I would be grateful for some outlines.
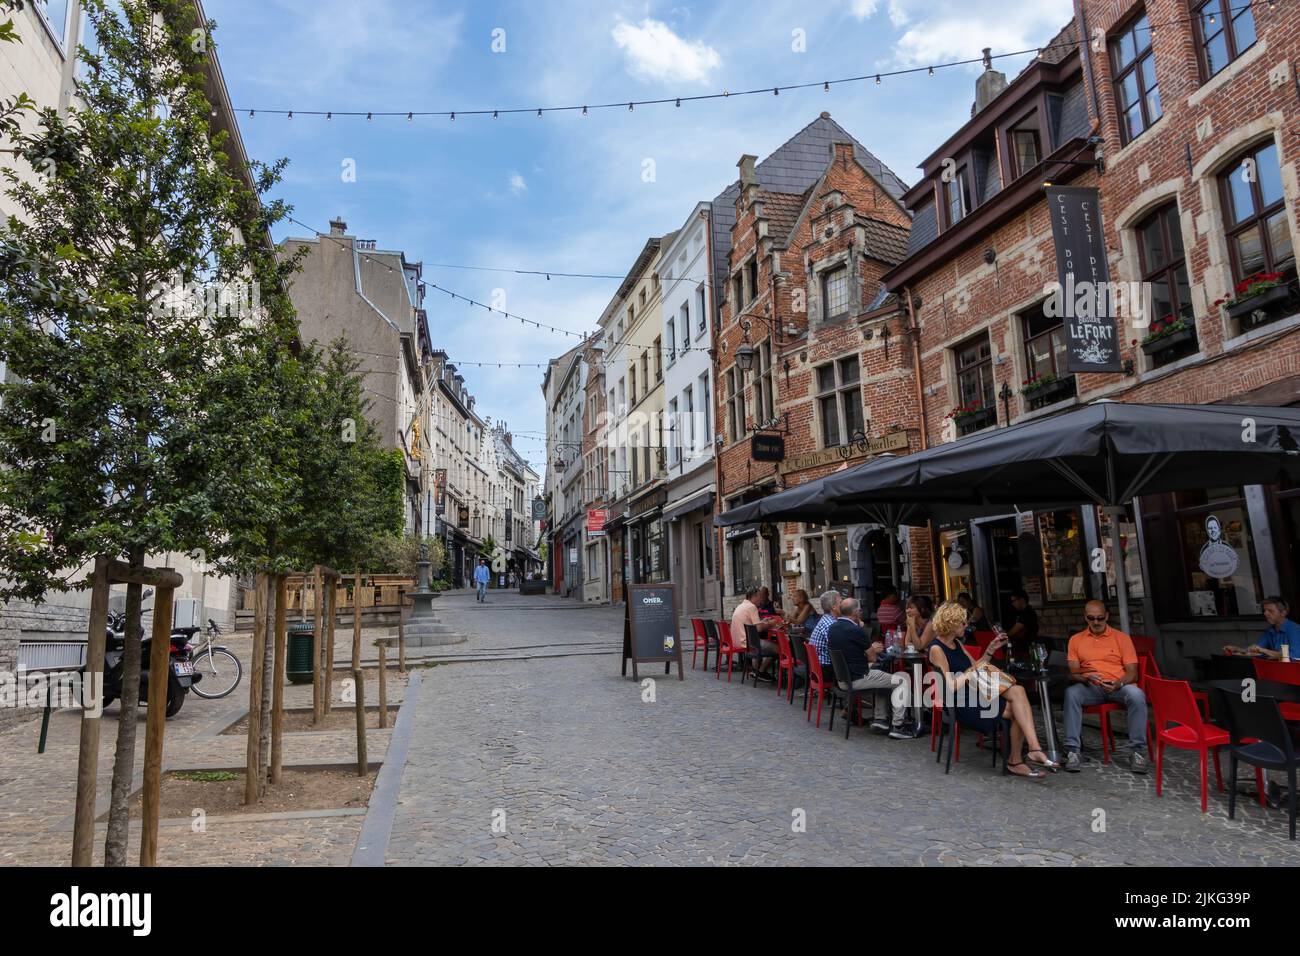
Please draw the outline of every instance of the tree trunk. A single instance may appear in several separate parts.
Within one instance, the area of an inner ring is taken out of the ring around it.
[[[133,777],[140,687],[143,631],[141,624],[142,589],[140,584],[128,584],[125,607],[125,634],[123,655],[119,722],[110,792],[110,802],[104,861],[106,867],[128,866],[129,817],[128,801]],[[143,556],[133,551],[131,557],[132,566],[139,566]]]
[[[260,664],[263,670],[259,734],[259,769],[263,778],[263,788],[270,775],[271,718],[274,687],[275,619],[275,596],[277,576],[268,574],[268,599],[266,603],[266,637],[263,658]]]

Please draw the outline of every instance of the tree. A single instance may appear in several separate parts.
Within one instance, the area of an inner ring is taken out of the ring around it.
[[[242,435],[214,413],[222,390],[260,382],[256,363],[268,353],[261,338],[271,328],[277,348],[294,337],[283,282],[292,267],[278,260],[266,236],[288,208],[260,201],[283,167],[254,167],[251,188],[225,152],[226,134],[214,132],[204,83],[212,23],[200,23],[190,0],[122,0],[120,15],[98,0],[83,0],[98,37],[99,54],[80,53],[89,69],[79,91],[84,107],[43,108],[32,131],[5,128],[16,163],[3,169],[8,194],[21,211],[0,230],[0,355],[17,380],[0,386],[0,597],[41,601],[46,593],[76,587],[74,572],[96,556],[122,557],[137,566],[151,553],[174,551],[222,556],[233,544],[215,500],[256,499],[263,486],[284,480],[252,446],[265,434]],[[105,863],[126,863],[127,798],[133,768],[141,635],[137,616],[129,613],[122,697]],[[220,467],[222,462],[241,455],[262,465],[241,474]],[[128,610],[139,608],[139,586],[128,588]]]

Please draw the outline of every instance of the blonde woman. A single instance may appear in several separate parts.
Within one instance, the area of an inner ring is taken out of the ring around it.
[[[931,664],[945,675],[945,684],[955,696],[957,720],[963,725],[986,735],[992,735],[1001,719],[1010,720],[1008,771],[1014,775],[1036,780],[1045,776],[1039,768],[1057,772],[1059,764],[1050,760],[1041,749],[1029,700],[1023,688],[1014,683],[1002,692],[997,702],[997,716],[992,716],[987,708],[975,703],[960,703],[974,700],[973,689],[966,686],[973,679],[977,668],[992,667],[991,658],[1007,641],[1005,634],[995,638],[977,660],[973,660],[959,641],[967,626],[967,612],[957,602],[946,602],[938,608],[931,620],[935,638],[928,647]],[[1027,757],[1032,766],[1027,765],[1021,755],[1026,742],[1028,746]]]

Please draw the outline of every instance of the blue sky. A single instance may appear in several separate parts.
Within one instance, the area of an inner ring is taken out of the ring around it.
[[[433,2],[414,0],[205,0],[208,15],[218,23],[217,46],[249,152],[254,158],[291,160],[279,194],[295,206],[295,216],[319,230],[340,214],[353,233],[425,263],[425,279],[485,302],[504,291],[504,309],[569,330],[590,331],[617,286],[617,281],[533,278],[439,267],[432,263],[623,274],[648,237],[678,228],[696,201],[711,199],[736,177],[735,163],[743,152],[764,156],[825,109],[907,183],[916,181],[916,164],[969,116],[976,67],[806,91],[578,115],[434,118],[248,117],[246,110],[459,110],[562,105],[695,94],[828,79],[978,56],[985,45],[996,53],[1046,44],[1071,16],[1070,0],[1036,0],[1031,5],[971,0],[819,0],[815,3]],[[427,301],[433,342],[461,361],[536,362],[562,353],[576,341],[522,326],[430,291]],[[540,463],[544,445],[526,439],[545,428],[539,369],[463,369],[481,413],[508,421],[526,458]],[[998,60],[998,67],[1013,76],[1028,58]],[[342,181],[348,160],[355,162],[356,182]],[[654,181],[645,181],[646,160],[653,160]],[[277,238],[305,232],[290,225]]]

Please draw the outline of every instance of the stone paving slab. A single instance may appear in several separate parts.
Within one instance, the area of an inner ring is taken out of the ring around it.
[[[1286,839],[1286,816],[1239,797],[1237,821],[1226,820],[1226,797],[1212,792],[1210,814],[1200,814],[1195,754],[1168,755],[1164,797],[1154,795],[1154,774],[1138,777],[1115,765],[1090,764],[1081,775],[1058,774],[1041,783],[1001,776],[966,733],[962,759],[946,777],[927,740],[894,741],[854,728],[849,739],[815,728],[768,687],[742,686],[688,669],[685,683],[654,673],[656,701],[642,701],[643,687],[619,676],[617,656],[468,663],[426,671],[419,701],[412,709],[413,735],[386,859],[391,865],[728,865],[771,864],[1080,865],[1246,865],[1300,863],[1300,848]],[[559,616],[530,617],[527,636],[508,637],[505,643],[565,638],[576,623]],[[621,639],[621,608],[582,616],[607,640]],[[457,609],[457,626],[474,627],[477,608]],[[480,619],[503,621],[492,633],[512,634],[508,613]]]
[[[80,711],[65,710],[52,713],[46,753],[36,754],[40,721],[26,721],[0,734],[0,865],[66,865],[70,858]],[[347,865],[364,817],[354,814],[299,817],[268,815],[273,819],[210,818],[206,833],[191,833],[187,827],[160,826],[159,859],[160,865]],[[165,723],[163,770],[243,767],[246,756],[245,736],[220,736],[220,731],[245,715],[249,703],[248,647],[231,640],[227,644],[245,666],[245,676],[236,691],[223,700],[207,701],[190,694],[179,714]],[[355,729],[284,735],[285,766],[347,765],[355,762]],[[104,711],[97,790],[97,816],[106,811],[120,707],[116,703]],[[368,757],[372,765],[383,760],[392,728],[367,732]],[[311,685],[285,685],[285,707],[311,706]],[[387,683],[389,703],[401,703],[406,680],[390,670]],[[134,786],[139,787],[143,769],[144,718],[138,723]],[[366,703],[377,703],[377,673],[367,674]],[[96,863],[101,862],[106,824],[98,823],[95,842]],[[131,859],[138,858],[139,821],[133,821]],[[336,699],[334,707],[349,706]]]

